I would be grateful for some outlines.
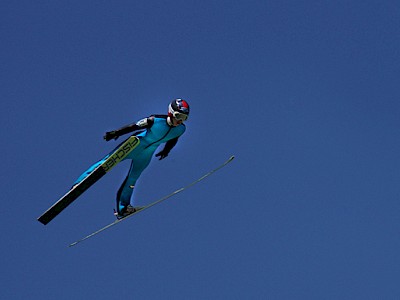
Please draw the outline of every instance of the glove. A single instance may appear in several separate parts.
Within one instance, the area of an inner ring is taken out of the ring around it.
[[[167,151],[163,150],[161,151],[154,156],[159,157],[160,157],[159,160],[161,160],[167,157],[169,153]]]
[[[111,132],[106,132],[103,138],[107,141],[110,141],[112,139],[117,140],[117,139],[119,136],[116,131],[109,131]]]

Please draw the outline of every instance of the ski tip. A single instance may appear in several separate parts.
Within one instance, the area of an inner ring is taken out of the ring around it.
[[[232,161],[235,157],[233,154],[229,159],[228,162]]]

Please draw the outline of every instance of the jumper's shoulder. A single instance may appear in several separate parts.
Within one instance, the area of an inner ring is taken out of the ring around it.
[[[142,119],[137,122],[136,125],[139,128],[137,129],[149,128],[153,126],[154,122],[154,116],[150,116]]]

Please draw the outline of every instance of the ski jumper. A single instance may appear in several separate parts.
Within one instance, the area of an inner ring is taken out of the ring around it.
[[[186,128],[184,124],[180,124],[176,126],[170,125],[167,119],[168,115],[155,115],[141,120],[136,123],[125,126],[118,130],[112,132],[114,139],[124,134],[136,131],[136,136],[140,139],[140,143],[124,160],[131,159],[131,165],[128,173],[117,193],[117,210],[120,211],[129,205],[134,206],[132,196],[134,187],[143,170],[148,166],[154,153],[160,144],[166,143],[164,148],[158,155],[162,153],[161,158],[166,157],[170,151],[176,144],[180,136],[185,132]],[[98,166],[108,158],[112,151],[101,160],[93,165],[78,178],[75,184],[79,183],[91,173]]]

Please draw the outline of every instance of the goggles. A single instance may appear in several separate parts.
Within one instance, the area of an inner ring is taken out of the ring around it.
[[[172,114],[175,119],[182,121],[186,121],[188,119],[188,115],[183,113],[181,113],[177,111],[174,111],[176,112],[172,112],[174,113]]]

